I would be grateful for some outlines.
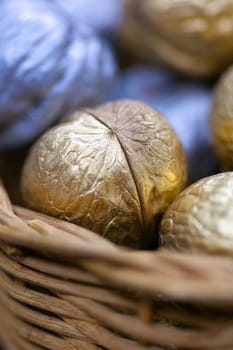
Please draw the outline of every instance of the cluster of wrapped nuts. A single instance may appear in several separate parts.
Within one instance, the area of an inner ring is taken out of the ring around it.
[[[5,79],[11,87],[0,96],[0,149],[10,148],[29,142],[33,143],[23,167],[21,178],[21,189],[24,201],[31,208],[86,227],[118,244],[137,249],[152,249],[159,246],[176,250],[233,255],[233,140],[233,70],[230,66],[233,62],[233,2],[225,0],[145,0],[140,2],[136,0],[112,1],[113,13],[118,12],[112,27],[106,22],[96,20],[95,30],[76,25],[74,11],[67,11],[63,2],[41,0],[35,5],[29,5],[29,0],[23,0],[26,13],[30,13],[38,29],[46,19],[33,17],[35,8],[46,8],[50,20],[41,35],[37,33],[27,45],[41,52],[41,39],[60,23],[60,30],[51,47],[45,40],[44,56],[32,57],[19,50],[19,56],[10,61],[8,40],[0,45],[5,56]],[[137,65],[124,68],[123,72],[117,74],[115,59],[111,47],[105,40],[114,40],[126,56],[128,53]],[[8,13],[5,18],[9,21],[17,12],[17,3],[12,0],[1,5]],[[24,13],[15,23],[28,29]],[[44,64],[52,49],[58,59]],[[107,23],[104,27],[99,28],[99,23]],[[97,106],[98,98],[103,102]],[[72,0],[74,4],[82,1]],[[29,60],[23,63],[23,57]]]

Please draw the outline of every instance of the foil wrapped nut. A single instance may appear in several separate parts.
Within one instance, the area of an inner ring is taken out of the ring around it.
[[[70,221],[92,230],[119,244],[137,248],[144,248],[151,247],[158,238],[157,231],[158,221],[168,205],[184,187],[186,182],[186,163],[184,151],[178,138],[166,120],[156,111],[145,104],[130,100],[123,100],[112,103],[107,103],[96,108],[77,111],[67,117],[66,122],[45,133],[37,142],[32,149],[24,166],[21,186],[23,195],[26,202],[30,207],[53,216]]]
[[[67,1],[61,0],[52,0],[55,4],[61,8],[71,19],[77,23],[83,23],[92,28],[96,32],[102,35],[110,37],[115,35],[117,29],[120,25],[122,13],[122,0],[71,0]]]
[[[150,105],[164,115],[174,129],[182,144],[186,154],[188,166],[188,183],[190,184],[204,177],[215,174],[218,170],[216,159],[211,142],[211,138],[209,124],[209,116],[212,100],[212,89],[207,84],[191,81],[182,80],[178,77],[170,72],[154,67],[139,65],[127,68],[116,80],[111,90],[109,96],[111,100],[126,98],[139,100]]]
[[[125,11],[123,23],[120,33],[120,42],[129,50],[141,58],[153,63],[156,61],[160,61],[182,72],[190,75],[203,77],[213,75],[221,71],[233,61],[233,2],[228,0],[147,0],[141,1],[129,0],[125,0]]]
[[[202,179],[185,189],[175,200],[169,207],[165,213],[160,225],[160,238],[161,246],[173,250],[191,252],[199,252],[213,254],[225,254],[233,257],[233,208],[232,204],[233,200],[233,172],[225,172]]]
[[[116,74],[116,64],[113,51],[107,41],[99,37],[90,29],[78,21],[72,21],[59,8],[54,2],[43,0],[32,1],[28,0],[1,0],[0,5],[0,71],[1,75],[0,84],[0,151],[6,151],[10,149],[16,149],[31,142],[50,126],[57,122],[62,116],[75,108],[86,105],[94,105],[102,100]]]
[[[216,87],[213,100],[210,122],[211,129],[212,139],[214,150],[221,166],[222,170],[233,170],[233,65],[225,72]]]

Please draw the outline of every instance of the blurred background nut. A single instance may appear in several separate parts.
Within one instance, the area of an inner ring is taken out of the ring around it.
[[[209,116],[211,108],[212,96],[212,87],[204,83],[191,80],[185,80],[170,72],[150,66],[140,65],[128,67],[115,81],[108,97],[112,100],[125,98],[138,100],[148,104],[160,112],[169,122],[174,129],[180,140],[186,153],[188,164],[188,182],[191,183],[199,179],[216,173],[218,169],[216,160],[211,143],[211,139],[209,123]]]
[[[205,77],[214,75],[220,72],[227,66],[233,62],[233,2],[228,0],[145,0],[141,1],[131,0],[125,0],[125,10],[123,23],[119,41],[129,51],[142,59],[152,63],[159,61],[183,73],[195,76]]]
[[[212,133],[212,139],[215,152],[220,164],[222,170],[233,170],[233,65],[225,72],[216,87],[211,114],[210,122]]]
[[[28,0],[1,0],[0,5],[0,71],[1,75],[0,88],[0,151],[11,149],[30,142],[50,125],[55,122],[68,111],[78,106],[91,105],[102,99],[103,96],[116,73],[116,65],[113,53],[107,42],[97,36],[92,30],[78,22],[74,22],[51,1],[41,0],[32,1]]]
[[[228,255],[233,257],[233,208],[232,204],[233,200],[233,172],[226,172],[205,178],[190,186],[183,191],[168,208],[162,220],[160,230],[160,236],[161,246],[167,248],[178,251],[197,252]]]
[[[68,220],[101,234],[116,243],[137,248],[144,248],[153,247],[158,239],[157,230],[158,221],[168,205],[184,187],[186,182],[186,164],[184,152],[176,135],[168,123],[157,111],[142,103],[134,101],[125,100],[102,105],[97,108],[77,111],[68,117],[66,122],[48,131],[37,142],[32,149],[26,161],[22,176],[22,193],[27,204],[34,209]]]
[[[77,23],[83,23],[90,27],[99,34],[110,37],[114,37],[115,34],[120,25],[122,17],[122,0],[70,0],[66,1],[62,0],[49,0],[54,2],[55,5],[60,7],[71,19]]]

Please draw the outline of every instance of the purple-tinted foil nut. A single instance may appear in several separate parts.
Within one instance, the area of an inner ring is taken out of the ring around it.
[[[54,4],[45,0],[1,0],[0,5],[0,139],[0,151],[17,147],[30,142],[49,126],[75,107],[95,104],[102,99],[116,73],[116,64],[112,50],[107,42],[97,36],[87,27],[80,24],[74,25],[62,11],[58,10]]]
[[[123,0],[67,0],[69,1],[61,0],[50,0],[57,4],[69,17],[77,23],[83,23],[93,28],[94,31],[103,35],[109,36],[113,36],[116,32],[120,25],[122,17]]]

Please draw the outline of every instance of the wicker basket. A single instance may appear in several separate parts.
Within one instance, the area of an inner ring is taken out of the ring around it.
[[[233,264],[232,260],[222,257],[194,256],[163,251],[153,252],[133,252],[120,248],[91,232],[71,224],[25,209],[12,206],[4,189],[0,186],[0,335],[1,341],[7,350],[72,350],[77,349],[84,350],[109,349],[113,350],[174,349],[216,349],[220,350],[233,349]]]

